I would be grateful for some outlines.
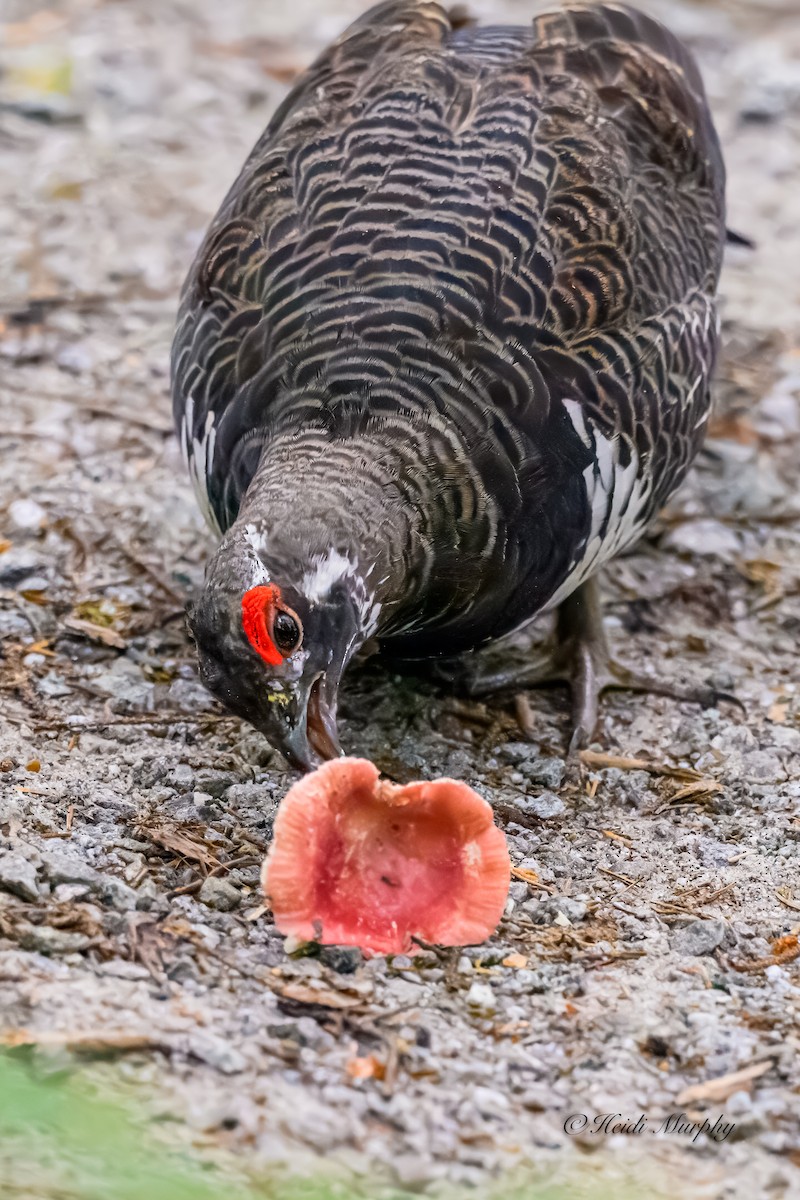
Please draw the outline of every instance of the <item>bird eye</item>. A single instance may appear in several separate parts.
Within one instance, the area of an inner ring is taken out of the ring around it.
[[[272,632],[275,644],[281,653],[285,655],[291,654],[299,647],[302,637],[302,631],[298,621],[290,612],[280,609],[277,613],[274,620]]]

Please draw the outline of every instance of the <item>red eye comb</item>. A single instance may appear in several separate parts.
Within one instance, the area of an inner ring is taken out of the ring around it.
[[[264,661],[271,666],[278,666],[284,661],[284,657],[275,645],[270,632],[276,605],[280,599],[280,589],[274,585],[260,585],[248,590],[242,597],[242,621],[244,632],[251,645]]]

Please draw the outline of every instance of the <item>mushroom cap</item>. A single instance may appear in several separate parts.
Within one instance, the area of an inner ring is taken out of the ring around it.
[[[278,930],[307,941],[358,946],[368,955],[409,952],[415,938],[430,944],[461,945],[481,943],[495,930],[504,910],[510,879],[510,863],[505,837],[494,824],[492,807],[465,783],[447,778],[400,785],[380,779],[374,763],[358,758],[341,758],[326,763],[294,784],[281,805],[275,823],[274,838],[261,875]]]

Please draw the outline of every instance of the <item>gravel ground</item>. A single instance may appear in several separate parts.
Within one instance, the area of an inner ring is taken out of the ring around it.
[[[5,1039],[75,1050],[89,1037],[116,1058],[87,1070],[105,1086],[130,1087],[154,1115],[176,1117],[174,1137],[237,1153],[240,1169],[335,1169],[371,1197],[471,1184],[486,1195],[489,1177],[532,1164],[546,1175],[639,1179],[637,1196],[800,1197],[800,957],[800,700],[795,657],[800,620],[800,223],[800,25],[794,0],[652,5],[699,53],[727,153],[731,226],[757,244],[730,250],[723,280],[724,343],[716,417],[705,454],[655,531],[606,575],[607,627],[621,658],[665,674],[711,680],[743,702],[703,712],[668,700],[618,694],[604,704],[594,758],[578,773],[564,769],[569,716],[564,692],[530,694],[536,742],[523,742],[510,707],[466,704],[411,675],[389,675],[378,663],[353,674],[344,695],[343,744],[402,779],[445,773],[465,778],[494,803],[518,871],[498,936],[482,947],[364,963],[348,951],[289,957],[262,904],[257,877],[277,804],[293,777],[257,734],[221,714],[199,685],[182,615],[210,549],[170,431],[166,364],[177,291],[204,226],[293,74],[363,6],[358,0],[50,0],[6,0],[0,128],[0,233],[3,251],[0,553],[0,990]],[[734,1123],[724,1141],[677,1132],[656,1136],[591,1131],[595,1115],[646,1116],[652,1126],[676,1112]],[[524,22],[531,9],[517,0],[480,1],[471,10]],[[587,1115],[584,1133],[564,1132],[567,1116]]]

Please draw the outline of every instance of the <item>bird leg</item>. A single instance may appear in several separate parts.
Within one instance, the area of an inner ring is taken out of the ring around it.
[[[708,686],[696,685],[682,686],[649,674],[633,670],[611,658],[602,620],[602,610],[596,579],[590,579],[564,600],[558,608],[555,635],[555,652],[549,659],[517,665],[495,673],[474,676],[466,682],[469,695],[479,697],[510,689],[518,690],[561,683],[571,688],[573,731],[569,752],[574,753],[590,741],[597,723],[599,698],[608,689],[619,689],[656,694],[709,707],[724,699],[739,703],[734,697]]]

